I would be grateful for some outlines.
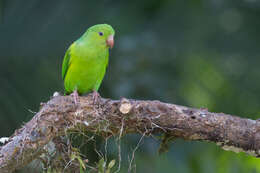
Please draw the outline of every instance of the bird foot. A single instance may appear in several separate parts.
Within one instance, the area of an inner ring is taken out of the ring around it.
[[[79,101],[79,96],[77,90],[75,90],[75,92],[74,90],[72,94],[71,92],[71,96],[73,96],[74,101],[75,105],[78,105]]]
[[[94,106],[96,104],[97,104],[100,98],[100,96],[98,92],[97,91],[93,91],[92,96]]]

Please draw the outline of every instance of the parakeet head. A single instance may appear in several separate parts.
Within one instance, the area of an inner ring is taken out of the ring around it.
[[[105,46],[108,48],[113,48],[114,42],[114,38],[115,32],[113,28],[110,25],[106,24],[97,24],[87,29],[86,33],[82,36],[87,40],[93,43],[93,44]]]

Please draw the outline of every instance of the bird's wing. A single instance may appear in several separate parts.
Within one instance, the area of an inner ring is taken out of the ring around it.
[[[71,51],[73,44],[72,44],[66,52],[63,60],[62,69],[62,79],[65,80],[65,77],[71,62]]]
[[[109,61],[109,54],[108,56],[105,63],[105,68],[107,69]]]

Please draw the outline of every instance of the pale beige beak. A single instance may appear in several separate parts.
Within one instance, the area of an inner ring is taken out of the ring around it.
[[[114,45],[114,37],[115,36],[111,35],[107,37],[109,38],[106,40],[107,45],[112,49]]]

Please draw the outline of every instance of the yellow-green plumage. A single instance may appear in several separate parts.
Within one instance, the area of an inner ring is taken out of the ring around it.
[[[76,91],[80,94],[83,94],[94,91],[98,91],[99,88],[105,74],[108,63],[109,57],[109,46],[107,41],[109,37],[114,36],[114,32],[113,28],[109,25],[105,24],[98,24],[100,25],[95,25],[91,27],[84,33],[82,37],[81,37],[70,46],[66,53],[63,61],[62,70],[62,77],[64,81],[65,94],[69,94]]]

